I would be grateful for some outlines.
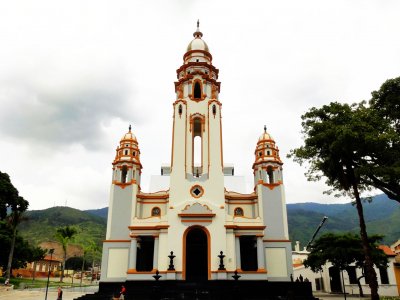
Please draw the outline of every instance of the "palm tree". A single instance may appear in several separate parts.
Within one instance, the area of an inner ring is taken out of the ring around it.
[[[62,270],[60,280],[60,282],[62,282],[64,277],[64,273],[67,254],[67,250],[68,244],[72,241],[74,237],[78,232],[76,228],[71,226],[66,225],[68,226],[58,228],[56,231],[55,239],[61,244],[63,252],[63,259]]]

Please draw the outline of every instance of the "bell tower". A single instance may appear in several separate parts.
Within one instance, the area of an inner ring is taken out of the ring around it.
[[[171,169],[171,190],[175,183],[186,181],[192,182],[213,180],[220,183],[223,190],[223,162],[221,116],[221,104],[219,100],[220,84],[217,80],[219,71],[212,64],[212,56],[206,43],[202,38],[203,35],[199,28],[199,22],[197,22],[197,30],[193,33],[194,38],[189,44],[183,58],[183,64],[177,71],[177,80],[175,84],[176,100],[173,104],[174,111],[173,116],[173,127]]]
[[[130,234],[126,224],[130,224],[132,220],[136,215],[136,207],[132,199],[135,199],[139,191],[142,166],[140,160],[140,152],[137,140],[129,125],[129,130],[121,139],[119,145],[116,149],[116,155],[113,164],[112,182],[110,194],[110,200],[106,236],[107,240],[125,239]]]

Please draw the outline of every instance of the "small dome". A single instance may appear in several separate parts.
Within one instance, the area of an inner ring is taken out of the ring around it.
[[[192,40],[189,44],[187,48],[187,52],[189,51],[196,50],[200,50],[204,51],[209,52],[209,50],[208,46],[200,37],[196,37],[196,38]]]
[[[124,140],[132,140],[137,141],[136,137],[131,131],[131,126],[129,126],[129,131],[126,133],[125,134],[121,139],[121,141]]]
[[[262,135],[260,136],[258,141],[261,142],[259,141],[266,140],[273,140],[272,136],[268,133],[267,132],[266,126],[264,126],[264,131]]]
[[[209,49],[207,44],[201,39],[203,35],[199,28],[199,19],[197,22],[197,28],[196,32],[192,33],[195,38],[189,44],[187,48],[187,52],[194,50],[199,50],[209,52]]]

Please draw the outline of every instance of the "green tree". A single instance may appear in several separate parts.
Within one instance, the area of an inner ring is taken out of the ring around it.
[[[331,262],[334,267],[336,267],[342,271],[348,271],[350,265],[354,264],[357,267],[364,269],[365,256],[364,255],[362,242],[359,236],[351,233],[339,234],[327,233],[318,238],[312,245],[311,251],[304,263],[305,266],[315,272],[322,271],[323,267],[327,262]],[[382,236],[375,235],[369,237],[369,242],[371,250],[371,255],[373,263],[378,267],[387,267],[388,261],[387,257],[382,250],[378,248],[378,242],[382,240]],[[360,282],[362,276],[358,278],[358,283],[360,294],[360,296],[364,296]]]
[[[372,97],[369,103],[370,107],[366,110],[369,120],[378,126],[370,137],[373,142],[368,150],[370,153],[364,159],[362,167],[362,178],[363,182],[381,190],[391,199],[400,202],[400,107],[400,77],[396,78],[390,79],[383,84],[378,91],[372,92]]]
[[[335,191],[352,196],[355,200],[359,220],[360,232],[365,258],[365,269],[371,291],[371,299],[375,300],[379,299],[377,277],[373,265],[371,254],[371,248],[369,243],[360,195],[361,191],[370,187],[361,179],[362,175],[360,165],[363,160],[368,154],[368,146],[375,146],[375,139],[370,138],[377,130],[374,126],[379,125],[376,119],[372,124],[363,104],[357,105],[342,104],[334,102],[319,108],[312,108],[302,116],[303,133],[305,137],[304,145],[290,152],[289,157],[293,157],[295,161],[301,164],[308,161],[309,167],[306,175],[309,180],[320,180],[324,175],[328,186],[332,187],[331,191]]]
[[[11,182],[9,175],[0,171],[0,220],[4,220],[7,216],[7,213],[8,209],[13,206],[16,199],[17,199],[19,194],[17,189],[15,188]]]
[[[0,220],[5,220],[6,224],[8,224],[12,230],[11,237],[12,235],[10,246],[9,248],[8,261],[6,269],[6,278],[9,279],[10,278],[13,259],[16,240],[17,234],[17,228],[20,223],[23,219],[23,214],[27,209],[29,205],[29,202],[19,195],[18,191],[12,184],[8,174],[0,172]],[[7,213],[9,209],[10,213]]]
[[[78,233],[76,228],[71,226],[65,226],[63,227],[57,228],[55,237],[57,241],[61,244],[63,252],[63,261],[61,274],[60,278],[60,282],[62,282],[64,277],[64,273],[67,254],[67,248],[69,244],[73,239],[76,234]]]
[[[15,248],[12,262],[11,269],[15,269],[25,267],[27,262],[31,262],[36,261],[42,259],[45,255],[46,251],[39,247],[35,247],[31,245],[18,234],[15,239]],[[4,221],[0,223],[0,265],[3,269],[7,269],[8,261],[9,251],[13,237],[12,238],[13,229]]]

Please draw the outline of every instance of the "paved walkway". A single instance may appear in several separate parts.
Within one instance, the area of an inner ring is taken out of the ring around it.
[[[1,289],[0,294],[0,300],[17,300],[21,299],[26,300],[38,300],[45,299],[45,290],[10,290],[6,291]],[[63,300],[72,300],[82,295],[89,293],[90,292],[82,292],[70,291],[64,288],[63,293]],[[48,291],[47,300],[57,300],[57,291],[52,289]]]
[[[324,300],[339,300],[343,299],[344,300],[344,295],[342,294],[334,294],[317,292],[313,292],[314,297]],[[351,295],[347,294],[346,297],[347,300],[358,300],[363,299],[367,300],[370,299],[369,295],[365,297],[360,297],[357,295]]]

